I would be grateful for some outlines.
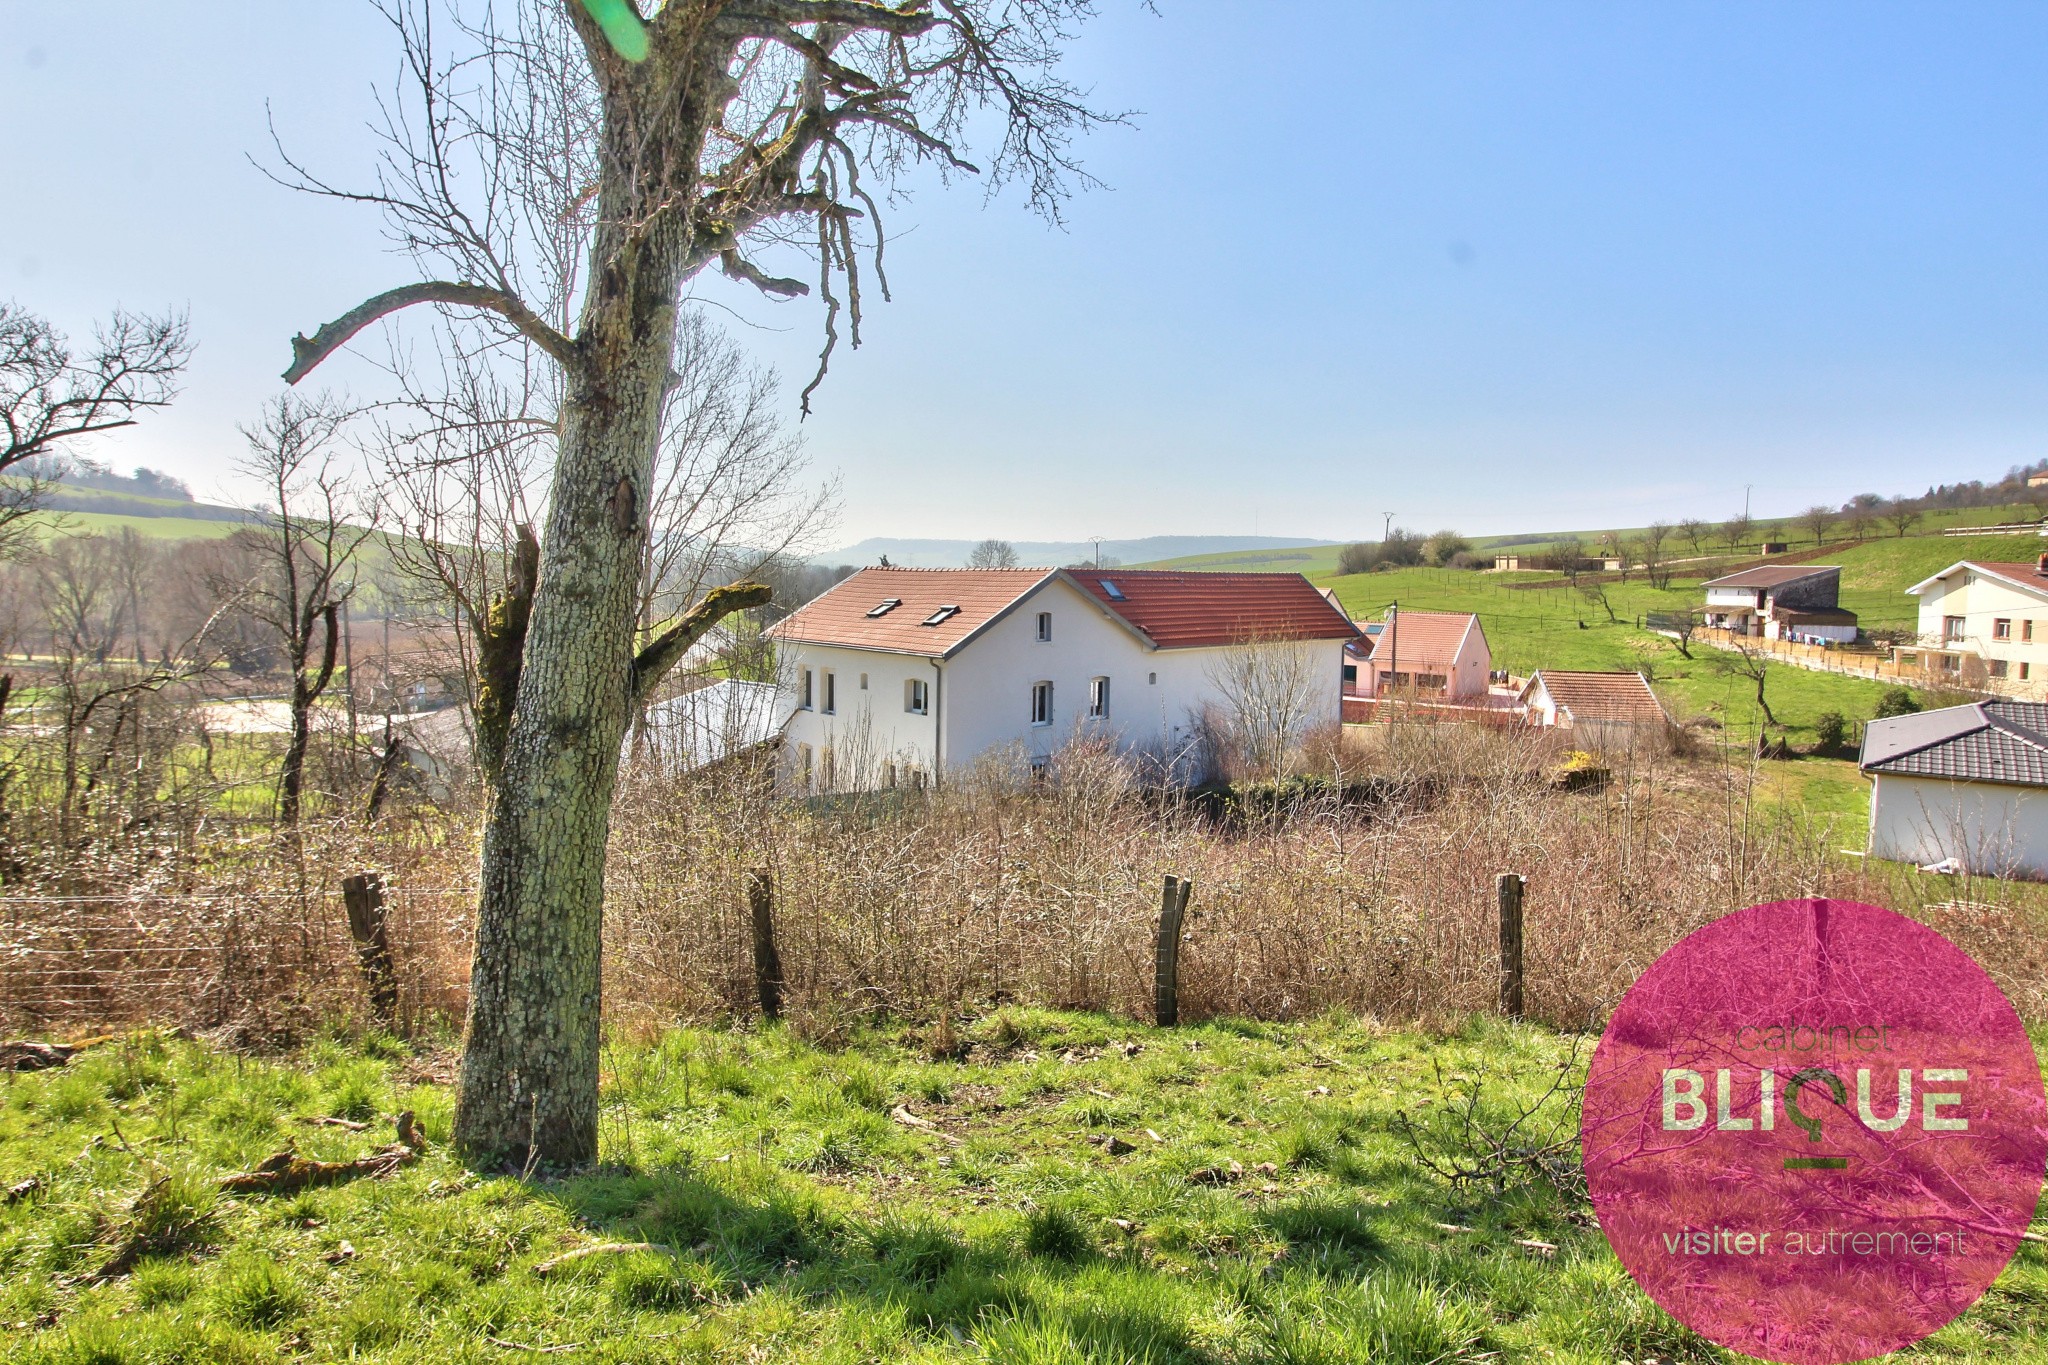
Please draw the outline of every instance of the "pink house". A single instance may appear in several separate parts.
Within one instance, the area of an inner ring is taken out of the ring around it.
[[[1405,695],[1411,692],[1456,701],[1486,697],[1491,671],[1490,648],[1476,614],[1389,608],[1383,620],[1357,622],[1361,637],[1345,648],[1344,691],[1347,696],[1370,698],[1382,696],[1382,688]]]

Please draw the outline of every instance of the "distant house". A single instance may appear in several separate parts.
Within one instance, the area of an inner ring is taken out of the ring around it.
[[[2026,483],[2028,487],[2037,487],[2048,486],[2048,471],[2040,471],[2027,476]]]
[[[1855,642],[1859,633],[1857,617],[1839,606],[1840,568],[1835,566],[1791,565],[1776,564],[1759,566],[1705,582],[1705,625],[1740,635],[1819,644]]]
[[[1532,675],[1518,698],[1531,725],[1592,732],[1595,738],[1602,733],[1662,731],[1674,723],[1640,672],[1603,672],[1541,669]]]
[[[1491,667],[1490,647],[1476,614],[1390,608],[1382,620],[1357,623],[1360,637],[1346,646],[1344,667],[1345,695],[1372,698],[1386,691],[1426,693],[1449,700],[1465,700],[1487,693]]]
[[[783,754],[791,786],[815,793],[922,784],[1009,747],[1037,768],[1071,738],[1102,738],[1122,752],[1154,756],[1172,772],[1192,777],[1206,716],[1243,705],[1242,673],[1252,669],[1270,704],[1289,706],[1295,734],[1340,720],[1343,648],[1357,633],[1347,616],[1300,574],[1069,569],[950,570],[869,568],[847,578],[769,629],[788,692]]]
[[[1873,779],[1868,852],[1873,856],[1929,865],[1943,862],[1975,873],[2048,875],[2048,704],[1998,699],[1868,722],[1858,767]]]
[[[1896,662],[1961,684],[1993,690],[2038,693],[2048,676],[2042,669],[2048,662],[2048,553],[2031,562],[1959,561],[1905,591],[1919,600],[1919,642],[1894,649]]]

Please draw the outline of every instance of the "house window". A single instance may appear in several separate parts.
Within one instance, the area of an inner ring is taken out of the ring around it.
[[[1342,666],[1342,678],[1345,683],[1356,683],[1358,679],[1357,665],[1347,664]]]
[[[1960,672],[1960,657],[1956,655],[1941,655],[1940,660],[1940,667],[1943,672]]]
[[[869,685],[868,680],[868,675],[864,672],[859,674],[859,678],[858,685],[860,690],[867,690]]]
[[[1104,675],[1091,680],[1090,691],[1089,716],[1097,718],[1106,718],[1109,714],[1110,690],[1110,679]]]
[[[1039,612],[1036,619],[1036,639],[1041,642],[1049,642],[1052,638],[1052,614],[1048,612]]]
[[[921,715],[927,714],[928,706],[928,685],[924,680],[912,679],[905,683],[905,709],[907,713]]]
[[[1988,660],[1989,676],[1995,679],[2002,679],[2008,676],[2008,664],[2006,660],[1998,659]]]
[[[870,618],[877,618],[882,617],[901,604],[901,599],[892,597],[884,600],[867,612],[866,616]]]
[[[1155,671],[1148,674],[1148,685],[1157,685],[1157,675]]]
[[[892,789],[897,786],[897,770],[894,761],[885,761],[882,774],[884,787]]]
[[[2019,663],[2019,667],[2018,678],[2022,681],[2029,680],[2030,674],[2030,664],[2024,661]]]
[[[822,672],[822,704],[820,709],[823,714],[834,714],[836,710],[836,675],[830,669]]]
[[[1126,601],[1126,595],[1114,581],[1104,579],[1099,581],[1105,595],[1115,601]]]
[[[1049,681],[1040,681],[1032,685],[1030,719],[1033,726],[1048,726],[1052,724],[1053,714],[1053,684]]]
[[[2033,629],[2034,623],[2032,619],[2026,619],[2021,622],[2021,638],[2023,642],[2031,642],[2033,638]]]
[[[830,791],[835,789],[835,772],[834,751],[831,746],[825,746],[820,750],[819,769],[819,786],[821,790]]]
[[[960,606],[948,604],[939,607],[920,623],[922,626],[933,627],[938,626],[960,611]]]
[[[1944,616],[1943,621],[1943,641],[1961,641],[1964,637],[1964,618],[1960,616]]]
[[[2011,636],[2011,620],[2006,618],[1996,618],[1993,624],[1993,638],[1999,640],[2009,640]]]
[[[813,688],[814,676],[811,669],[803,669],[801,675],[799,702],[799,709],[813,709]]]
[[[797,749],[797,775],[800,788],[807,791],[810,789],[812,776],[812,747],[807,744],[798,744]]]

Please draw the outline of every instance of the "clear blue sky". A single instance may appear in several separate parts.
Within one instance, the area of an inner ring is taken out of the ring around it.
[[[1065,231],[1048,230],[1016,201],[926,187],[894,216],[894,304],[873,306],[867,347],[839,359],[807,432],[818,467],[845,479],[844,540],[874,534],[1042,538],[1169,533],[1377,534],[1383,510],[1407,524],[1485,532],[1730,514],[1751,483],[1758,514],[1998,472],[2048,453],[2048,5],[2028,4],[1312,3],[1108,0],[1071,61],[1102,104],[1142,110],[1136,128],[1097,135],[1086,159],[1114,188],[1079,199]],[[189,306],[202,351],[177,411],[95,453],[121,464],[155,463],[215,491],[240,421],[275,388],[288,337],[407,277],[369,213],[296,197],[267,183],[245,159],[266,149],[265,100],[296,151],[339,177],[368,163],[367,92],[393,69],[392,44],[365,4],[0,2],[1,293],[81,329],[112,304]],[[806,302],[767,307],[722,281],[704,289],[758,324],[743,335],[798,388],[817,346],[818,311]]]

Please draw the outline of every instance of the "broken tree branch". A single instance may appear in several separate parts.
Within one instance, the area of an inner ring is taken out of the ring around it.
[[[319,328],[312,339],[300,334],[292,339],[294,360],[282,376],[289,384],[296,384],[363,328],[391,313],[422,303],[440,303],[484,309],[501,315],[565,367],[575,368],[581,361],[576,343],[550,326],[508,290],[449,281],[431,281],[397,288],[376,296]]]

